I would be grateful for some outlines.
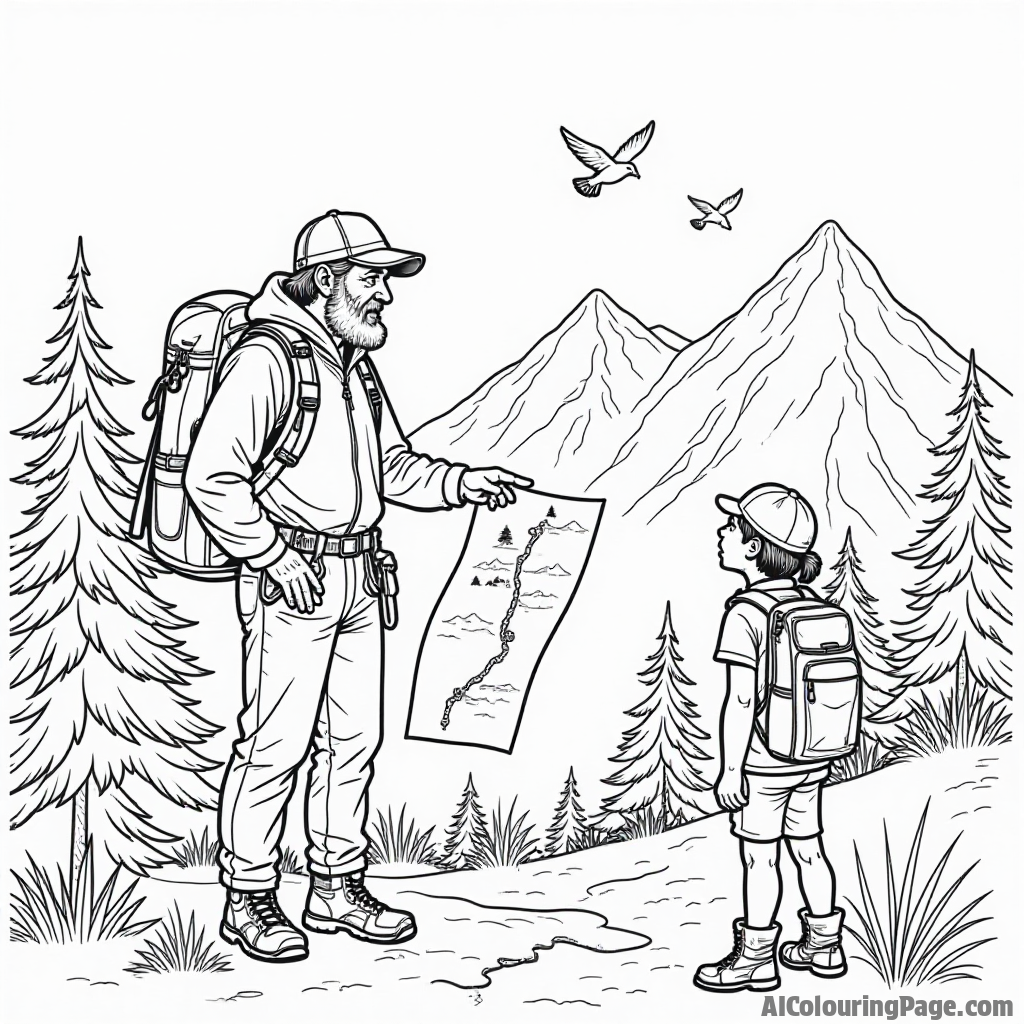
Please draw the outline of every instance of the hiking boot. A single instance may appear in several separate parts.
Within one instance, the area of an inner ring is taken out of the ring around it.
[[[748,926],[740,918],[734,922],[734,947],[730,954],[717,963],[702,965],[693,977],[694,985],[710,991],[730,992],[745,989],[756,991],[766,991],[778,988],[780,983],[776,962],[776,945],[781,931],[777,923],[766,929],[755,929]]]
[[[306,936],[288,920],[279,906],[276,890],[267,890],[256,892],[241,892],[230,890],[220,928],[220,935],[226,942],[238,946],[250,958],[268,962],[290,962],[304,959],[309,955]]]
[[[384,944],[397,943],[411,938],[417,933],[414,917],[408,912],[391,908],[373,897],[365,888],[363,871],[359,871],[333,878],[313,874],[303,920],[304,926],[313,931],[331,934],[342,931],[361,941]]]
[[[786,967],[796,970],[809,970],[819,977],[838,977],[846,974],[847,966],[841,943],[841,928],[844,915],[843,910],[837,910],[828,915],[813,916],[804,908],[799,911],[802,928],[802,936],[799,942],[785,942],[780,948],[780,960]]]

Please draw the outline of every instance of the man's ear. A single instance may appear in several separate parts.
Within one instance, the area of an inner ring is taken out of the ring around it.
[[[323,297],[328,298],[331,296],[333,288],[333,274],[330,268],[325,264],[319,264],[314,271],[313,282],[317,289]]]
[[[745,553],[744,557],[748,560],[753,561],[757,556],[761,549],[761,542],[758,538],[753,538],[745,545]]]

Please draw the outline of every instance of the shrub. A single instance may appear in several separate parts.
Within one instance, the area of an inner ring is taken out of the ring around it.
[[[124,970],[137,975],[176,972],[223,972],[233,970],[230,958],[214,950],[212,942],[206,942],[204,928],[196,932],[194,910],[190,915],[188,926],[184,922],[176,901],[170,918],[160,922],[153,937],[146,940],[145,949],[135,951],[140,960],[129,965]]]
[[[29,868],[24,876],[12,871],[19,890],[11,894],[10,939],[17,942],[58,943],[101,941],[127,936],[135,936],[156,924],[156,920],[135,921],[135,917],[144,903],[144,897],[132,900],[139,879],[133,880],[118,893],[119,866],[114,868],[97,895],[95,889],[95,869],[93,849],[90,841],[77,879],[70,883],[59,868],[55,885],[48,871],[29,857]]]
[[[830,784],[846,781],[872,773],[899,760],[897,752],[877,739],[872,739],[862,732],[856,749],[848,756],[832,762],[828,782]]]
[[[389,806],[387,818],[378,810],[378,822],[370,825],[369,844],[367,856],[369,864],[389,864],[400,863],[417,864],[439,867],[442,859],[432,841],[433,827],[420,831],[411,816],[407,826],[404,820],[407,805],[403,805],[397,823],[393,818],[392,812]]]
[[[979,966],[965,961],[967,955],[992,938],[964,939],[965,933],[991,918],[971,916],[989,892],[969,900],[959,891],[976,865],[977,861],[947,884],[943,877],[959,838],[953,840],[923,881],[922,844],[928,810],[926,804],[904,863],[898,892],[887,827],[883,823],[885,874],[885,902],[880,911],[873,891],[883,888],[879,878],[869,879],[855,841],[854,846],[861,902],[849,900],[860,926],[847,925],[847,930],[863,949],[866,955],[856,957],[870,965],[889,987],[939,983],[962,979],[977,979]]]
[[[534,828],[534,824],[526,824],[527,813],[523,813],[518,819],[514,815],[516,802],[514,798],[507,812],[503,812],[500,799],[482,836],[474,858],[474,867],[488,867],[517,866],[542,855],[537,839],[530,834]]]
[[[1000,698],[994,698],[986,688],[974,687],[969,694],[942,694],[937,705],[927,694],[923,694],[908,713],[897,725],[896,751],[901,758],[929,756],[950,748],[965,748],[1001,745],[1010,742],[1012,735],[1009,725],[1010,715],[1006,701]]]

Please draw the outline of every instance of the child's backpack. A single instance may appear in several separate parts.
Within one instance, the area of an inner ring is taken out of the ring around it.
[[[767,616],[764,691],[758,694],[754,725],[769,752],[777,757],[799,763],[846,757],[856,749],[859,737],[862,699],[862,671],[854,645],[852,620],[843,609],[820,598],[811,589],[800,587],[795,598],[779,600],[767,591],[748,590],[734,596],[730,603],[745,602],[758,606]]]
[[[239,563],[213,542],[184,491],[184,481],[190,450],[228,354],[248,337],[272,338],[287,354],[292,380],[292,396],[287,416],[265,451],[252,486],[259,496],[284,469],[297,465],[312,435],[320,399],[319,380],[310,341],[297,330],[275,322],[249,322],[245,311],[252,297],[241,292],[225,291],[202,295],[182,305],[170,319],[164,346],[164,373],[156,380],[142,415],[155,423],[136,498],[129,535],[146,539],[156,559],[175,572],[197,579],[218,580],[233,578]],[[356,364],[368,393],[378,430],[382,400],[366,360]]]

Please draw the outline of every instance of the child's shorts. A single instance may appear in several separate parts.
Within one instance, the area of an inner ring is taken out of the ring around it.
[[[732,833],[740,838],[760,842],[772,842],[783,838],[802,839],[814,837],[822,833],[821,812],[821,791],[826,774],[819,769],[809,772],[790,774],[762,775],[745,774],[749,792],[747,805],[731,814]]]

